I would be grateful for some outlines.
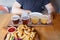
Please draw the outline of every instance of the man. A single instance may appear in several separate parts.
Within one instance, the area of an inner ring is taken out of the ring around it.
[[[45,7],[48,11],[48,13],[52,13],[54,10],[54,9],[51,3],[50,4],[50,0],[16,0],[16,1],[13,6],[12,9],[12,11],[10,12],[18,14],[25,12],[29,13],[32,12],[42,12],[44,8]]]

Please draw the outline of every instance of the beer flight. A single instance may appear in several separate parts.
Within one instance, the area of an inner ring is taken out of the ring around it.
[[[34,28],[30,26],[32,25],[36,26],[37,25],[42,25],[40,24],[45,25],[47,25],[51,23],[52,22],[51,15],[44,15],[41,13],[37,12],[33,12],[29,14],[25,13],[20,14],[22,15],[16,15],[16,14],[11,16],[11,21],[13,25],[12,24],[9,28],[8,26],[8,31],[7,29],[8,32],[4,39],[5,40],[27,40],[25,39],[30,40],[35,40],[33,39],[38,40],[39,40],[38,35]],[[37,36],[36,37],[36,35],[37,35]]]
[[[37,12],[33,12],[29,14],[25,13],[21,14],[21,16],[17,15],[13,15],[11,18],[11,19],[14,25],[15,24],[19,24],[20,23],[26,25],[31,24],[36,25],[40,24],[38,25],[42,24],[45,25],[51,23],[51,16],[49,15],[44,15],[40,13]]]

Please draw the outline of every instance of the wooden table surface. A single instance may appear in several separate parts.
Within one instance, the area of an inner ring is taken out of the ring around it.
[[[55,17],[55,19],[53,21],[53,25],[41,26],[34,27],[38,33],[39,35],[40,40],[60,40],[60,14],[56,14]],[[4,38],[7,32],[7,31],[8,30],[3,28],[6,27],[8,24],[11,18],[12,14],[0,14],[0,40],[4,40]]]

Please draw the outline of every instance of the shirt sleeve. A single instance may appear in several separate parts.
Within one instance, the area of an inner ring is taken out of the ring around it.
[[[43,1],[43,6],[48,5],[46,4],[50,3],[50,0],[43,0],[42,3]]]

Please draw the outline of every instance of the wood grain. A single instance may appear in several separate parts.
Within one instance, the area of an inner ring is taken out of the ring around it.
[[[60,40],[60,14],[55,14],[55,19],[53,21],[54,24],[53,25],[41,26],[34,27],[37,32],[38,32],[40,40]],[[3,40],[7,32],[7,29],[3,27],[6,27],[8,24],[11,18],[11,15],[13,14],[0,14],[0,40]]]

